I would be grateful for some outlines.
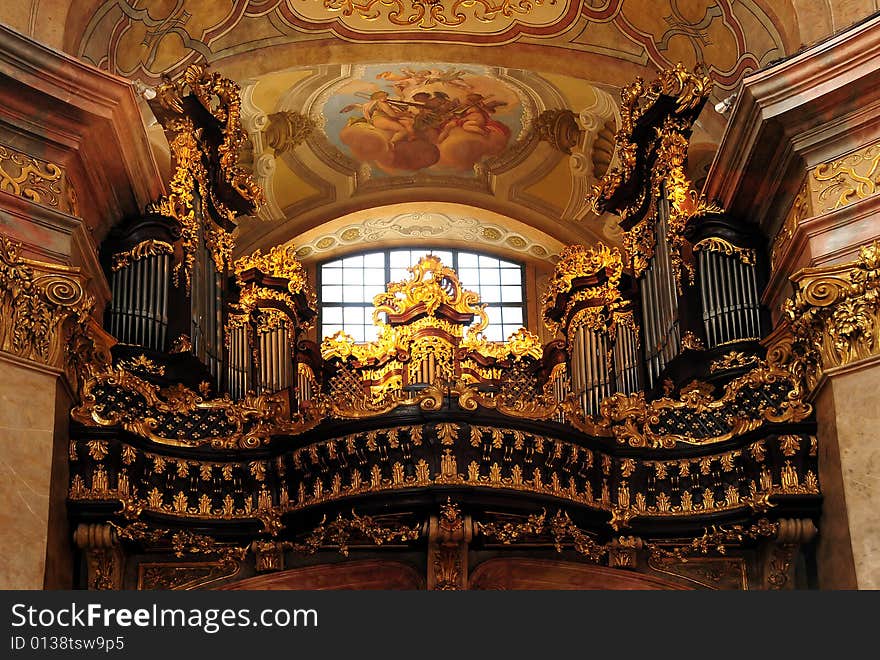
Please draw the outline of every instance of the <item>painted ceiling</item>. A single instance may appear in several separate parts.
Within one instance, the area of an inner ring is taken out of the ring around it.
[[[705,64],[715,82],[713,97],[697,123],[690,150],[690,171],[697,183],[704,176],[726,123],[712,106],[735,91],[743,76],[877,10],[874,0],[440,0],[79,0],[38,0],[0,8],[0,20],[113,73],[150,85],[180,74],[190,63],[202,62],[239,82],[243,91],[243,121],[253,144],[246,156],[270,200],[258,216],[241,222],[239,245],[241,252],[293,239],[308,258],[369,243],[415,240],[475,241],[542,261],[567,242],[619,241],[619,231],[611,218],[595,217],[583,204],[590,185],[612,164],[618,90],[638,76],[649,78],[674,63]],[[568,155],[537,139],[536,120],[544,110],[568,107],[577,115],[582,137]],[[167,160],[167,145],[160,129],[144,117],[160,163]]]

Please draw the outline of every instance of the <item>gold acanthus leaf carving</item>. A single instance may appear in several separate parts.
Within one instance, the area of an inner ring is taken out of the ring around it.
[[[605,319],[604,326],[613,321],[612,310],[620,298],[619,287],[623,267],[620,251],[616,248],[609,248],[601,242],[590,248],[580,245],[567,246],[562,252],[542,298],[542,316],[545,325],[552,334],[590,320],[585,316],[581,316],[579,321],[575,318],[585,305]],[[559,309],[561,296],[565,296],[566,303],[563,309]]]
[[[328,523],[325,515],[319,525],[298,542],[286,542],[282,544],[284,548],[302,554],[313,554],[326,545],[336,546],[342,555],[348,556],[352,537],[361,536],[376,545],[381,545],[394,542],[403,543],[418,540],[422,534],[421,525],[408,526],[398,523],[382,525],[374,517],[357,515],[352,509],[351,518],[345,518],[340,513],[336,519]]]
[[[150,256],[162,254],[173,254],[173,246],[167,242],[151,239],[139,243],[129,250],[122,252],[115,253],[113,257],[111,269],[114,272],[129,266],[131,263]]]
[[[264,200],[263,190],[238,163],[239,153],[247,137],[241,125],[240,90],[236,83],[216,72],[208,72],[202,65],[190,65],[177,80],[164,83],[156,88],[156,96],[151,104],[168,137],[173,171],[168,194],[148,206],[148,211],[176,220],[181,229],[180,240],[183,251],[183,261],[174,267],[175,279],[183,272],[188,292],[197,251],[202,235],[219,272],[225,272],[231,265],[231,256],[234,246],[233,231],[239,212],[224,201],[217,187],[218,183],[227,187],[254,211]],[[220,125],[222,140],[214,150],[202,139],[205,127],[199,126],[185,110],[185,98],[192,96]]]
[[[717,252],[737,258],[745,265],[755,265],[755,251],[751,249],[736,246],[724,239],[719,237],[708,237],[697,242],[693,247],[693,252],[704,251]]]
[[[624,234],[624,246],[636,278],[648,267],[654,252],[655,238],[653,226],[658,212],[658,200],[665,199],[670,206],[666,233],[670,248],[673,271],[679,290],[694,277],[693,267],[684,257],[684,230],[691,222],[707,213],[721,210],[709,203],[697,192],[686,173],[687,139],[694,118],[686,116],[707,99],[712,89],[712,81],[704,67],[698,66],[692,74],[680,63],[671,68],[660,72],[659,77],[647,85],[641,77],[622,90],[620,108],[621,126],[616,136],[616,152],[619,156],[619,165],[608,171],[593,188],[588,201],[597,215],[614,209],[620,214],[622,223],[637,213],[641,214]],[[640,144],[633,138],[637,124],[662,96],[674,98],[674,112],[665,118],[662,125],[655,126],[655,135],[648,143]],[[623,200],[617,199],[621,191],[640,175],[645,177],[635,192],[626,194]],[[638,162],[653,162],[649,173],[636,172]],[[650,155],[640,160],[639,152]]]
[[[82,390],[82,403],[71,411],[71,417],[81,423],[94,426],[121,426],[130,432],[158,443],[177,446],[197,446],[208,445],[215,448],[256,448],[269,439],[271,432],[282,432],[282,428],[294,429],[303,424],[302,428],[314,426],[319,419],[308,420],[302,415],[291,415],[286,400],[286,392],[256,395],[250,394],[240,401],[233,402],[228,396],[205,400],[200,394],[179,384],[163,388],[148,382],[121,367],[117,367],[96,374],[86,381]],[[224,437],[208,436],[196,439],[163,437],[156,432],[157,419],[137,413],[108,411],[96,398],[95,390],[105,385],[114,386],[137,394],[144,398],[146,406],[156,412],[171,414],[184,414],[198,410],[214,409],[223,414],[236,430],[233,434]],[[321,406],[315,405],[312,412],[322,414]]]
[[[289,321],[302,330],[311,327],[317,307],[317,297],[309,282],[307,271],[296,256],[296,249],[294,245],[274,246],[266,255],[259,250],[235,261],[233,267],[240,292],[238,302],[232,305],[227,324],[226,339],[228,343],[230,329],[246,325],[255,319],[260,332],[277,327],[291,314],[297,314]],[[242,274],[252,270],[269,277],[285,281],[284,290],[272,289],[256,281],[244,281]],[[294,297],[303,299],[308,310],[299,318],[300,307]],[[282,313],[279,307],[286,308],[287,314]]]
[[[443,265],[438,256],[427,255],[408,269],[412,275],[408,280],[388,284],[385,292],[377,295],[374,299],[373,319],[375,324],[382,326],[381,313],[399,316],[423,310],[428,316],[434,316],[441,306],[460,314],[477,316],[480,320],[468,329],[471,334],[479,333],[487,326],[488,320],[478,294],[463,288],[454,270]]]
[[[84,288],[86,280],[80,269],[28,259],[21,256],[22,245],[4,236],[0,236],[0,349],[16,356],[56,367],[64,367],[71,356],[70,349],[77,345],[83,352],[82,358],[87,358],[87,348],[74,334],[89,332],[89,319],[95,305],[94,299]]]
[[[790,277],[796,293],[783,304],[783,313],[790,324],[793,337],[791,346],[792,368],[804,378],[808,388],[813,389],[818,383],[824,371],[880,354],[880,240],[860,248],[858,259],[852,262],[822,267],[804,269]]]

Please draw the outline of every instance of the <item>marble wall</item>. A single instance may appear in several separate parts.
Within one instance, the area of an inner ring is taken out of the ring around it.
[[[877,441],[877,430],[880,425],[880,359],[874,358],[829,373],[816,401],[820,455],[820,481],[824,498],[818,554],[820,589],[880,589],[880,518],[877,511],[877,503],[880,499],[880,445]]]
[[[44,584],[50,509],[50,502],[57,499],[57,493],[52,492],[52,467],[56,428],[56,391],[60,377],[47,368],[40,368],[22,361],[14,361],[0,354],[0,531],[0,589],[42,589]]]

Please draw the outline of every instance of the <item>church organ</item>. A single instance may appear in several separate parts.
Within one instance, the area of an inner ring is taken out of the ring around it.
[[[233,221],[254,208],[259,196],[225,156],[236,143],[235,96],[225,82],[193,69],[185,84],[161,89],[155,104],[178,155],[171,192],[143,218],[106,242],[113,293],[107,328],[118,339],[111,362],[94,368],[73,415],[70,498],[72,518],[80,525],[109,525],[128,563],[114,587],[190,588],[257,578],[261,574],[350,556],[404,558],[424,571],[431,589],[468,589],[467,554],[500,560],[535,548],[680,585],[713,587],[690,569],[705,560],[727,588],[770,587],[767,559],[782,544],[795,547],[811,543],[819,498],[814,428],[798,377],[781,357],[770,361],[761,348],[761,245],[752,233],[697,196],[683,171],[689,130],[708,94],[708,80],[677,67],[653,83],[624,90],[621,164],[607,173],[593,193],[596,209],[619,213],[626,239],[623,247],[571,245],[561,253],[540,303],[550,342],[523,327],[504,342],[487,342],[485,306],[436,255],[425,257],[373,301],[377,340],[361,344],[341,332],[315,343],[308,335],[318,308],[304,268],[290,244],[231,260]],[[81,587],[98,588],[109,584],[93,560],[97,550],[84,544]],[[210,87],[229,105],[224,125],[200,99]],[[774,579],[794,582],[791,560]]]

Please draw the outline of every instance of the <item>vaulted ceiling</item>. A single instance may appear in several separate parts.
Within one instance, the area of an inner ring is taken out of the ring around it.
[[[240,228],[239,251],[293,240],[306,260],[364,246],[419,241],[481,243],[491,250],[547,261],[567,242],[618,241],[619,233],[611,219],[594,216],[584,204],[585,193],[611,162],[618,90],[638,76],[650,79],[656,71],[680,61],[690,68],[704,62],[716,84],[712,99],[698,121],[689,156],[693,179],[702,178],[723,132],[726,120],[712,106],[735,91],[743,76],[876,11],[876,0],[233,0],[218,2],[212,0],[37,0],[0,9],[1,21],[114,73],[150,85],[179,74],[190,63],[205,62],[242,85],[243,122],[254,147],[247,157],[270,200],[257,217],[244,220]],[[536,120],[544,110],[567,107],[576,113],[581,132],[570,154],[538,139]],[[167,160],[167,144],[146,115],[160,165]]]

